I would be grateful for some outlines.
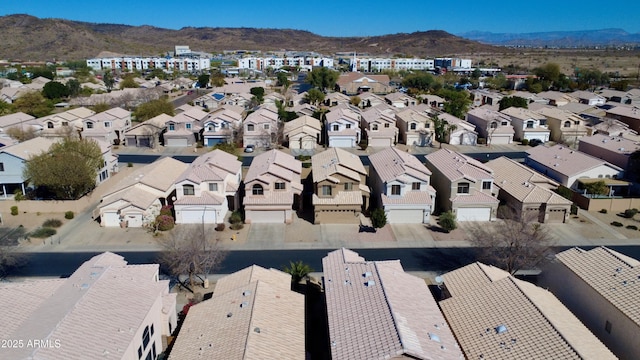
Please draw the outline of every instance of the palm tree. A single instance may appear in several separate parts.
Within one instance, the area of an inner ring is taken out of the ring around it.
[[[284,266],[283,271],[291,275],[292,279],[292,283],[295,287],[301,280],[308,277],[308,274],[315,270],[307,264],[300,260],[296,261],[297,262],[290,261],[289,266]]]
[[[449,124],[445,119],[440,119],[437,115],[433,115],[431,118],[434,124],[434,129],[436,141],[438,141],[441,149],[442,147],[442,142],[445,142],[448,135],[457,129],[457,125]]]

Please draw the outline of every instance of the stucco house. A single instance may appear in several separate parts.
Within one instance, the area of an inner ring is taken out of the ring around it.
[[[305,115],[285,123],[283,132],[284,142],[288,144],[289,149],[302,150],[314,150],[317,144],[319,144],[321,137],[322,126],[319,120],[310,116]]]
[[[347,147],[352,148],[356,147],[362,138],[360,126],[362,117],[360,111],[348,105],[346,106],[337,106],[332,109],[326,115],[326,128],[329,147]]]
[[[385,95],[384,98],[387,103],[391,106],[398,108],[403,108],[417,105],[419,102],[418,100],[404,93],[400,92],[394,92]]]
[[[619,105],[606,110],[606,116],[613,119],[618,120],[628,125],[630,129],[640,133],[640,105],[629,106]]]
[[[363,93],[356,95],[360,98],[361,102],[357,105],[360,108],[364,109],[382,104],[386,104],[386,102],[384,98],[383,97],[370,92],[363,92]]]
[[[453,145],[468,145],[473,146],[477,145],[478,135],[473,124],[444,112],[437,115],[438,118],[447,122],[447,124],[454,126],[453,130],[448,132],[445,138],[446,143]]]
[[[202,140],[201,135],[202,126],[212,115],[196,107],[189,106],[183,111],[179,113],[165,123],[167,129],[163,136],[164,136],[164,145],[171,147],[184,147],[191,146]]]
[[[556,254],[554,259],[544,267],[540,280],[541,286],[547,287],[568,308],[620,359],[640,359],[640,343],[636,337],[640,332],[640,316],[637,311],[640,300],[637,287],[640,274],[640,261],[606,247],[597,247],[587,251],[579,248],[572,248]]]
[[[535,111],[547,118],[547,125],[550,131],[550,140],[557,142],[564,142],[564,143],[577,145],[577,143],[580,138],[589,134],[589,130],[584,119],[576,114],[572,112],[553,107],[544,107]]]
[[[367,75],[356,72],[345,73],[340,75],[336,82],[336,90],[347,95],[355,95],[366,92],[371,92],[377,94],[386,94],[391,92],[393,88],[390,84],[390,80],[388,75]]]
[[[423,223],[428,224],[430,220],[430,214],[434,211],[436,192],[430,183],[431,171],[414,156],[396,148],[390,147],[369,156],[371,164],[370,169],[369,184],[372,192],[371,207],[382,208],[385,212],[388,222],[392,224],[401,223]]]
[[[367,172],[359,157],[339,148],[330,148],[311,157],[313,188],[312,203],[314,207],[314,224],[327,223],[338,223],[359,224],[361,212],[367,209],[370,195],[370,191],[366,183]]]
[[[513,141],[514,133],[514,129],[511,123],[511,117],[498,111],[484,106],[472,109],[466,114],[466,121],[476,126],[479,136],[486,139],[486,145],[497,144],[511,144]]]
[[[152,223],[160,212],[161,206],[170,205],[175,192],[175,180],[189,165],[169,157],[165,157],[135,170],[122,180],[110,191],[104,194],[98,206],[93,213],[94,218],[100,217],[100,225],[104,227],[144,227]]]
[[[396,125],[395,112],[389,105],[379,105],[374,107],[369,108],[362,112],[361,128],[365,131],[365,134],[369,147],[387,147],[394,146],[398,140],[399,130]]]
[[[546,142],[550,140],[550,131],[547,125],[547,118],[539,113],[523,108],[510,107],[501,111],[501,112],[511,118],[511,124],[515,130],[514,139],[519,140],[530,140],[537,139],[543,142]]]
[[[570,102],[578,102],[578,100],[569,94],[557,91],[544,91],[546,92],[541,92],[537,94],[537,96],[547,100],[549,105],[554,106],[562,106],[567,104]]]
[[[124,134],[131,126],[131,112],[119,107],[116,107],[90,116],[82,120],[82,138],[90,138],[103,141],[115,145],[119,145],[124,138]]]
[[[452,211],[458,221],[489,221],[495,219],[499,200],[495,197],[496,191],[494,184],[493,170],[476,160],[457,152],[447,149],[441,149],[426,156],[426,165],[432,173],[431,182],[437,193],[437,206],[440,211]]]
[[[570,213],[572,202],[559,195],[554,191],[560,184],[517,162],[506,157],[500,157],[484,164],[494,171],[494,185],[498,190],[498,199],[502,201],[510,208],[516,211],[516,215],[527,221],[537,221],[541,223],[564,223],[568,221]]]
[[[125,145],[131,147],[144,147],[155,148],[163,144],[164,139],[163,134],[166,130],[166,123],[172,119],[171,116],[163,113],[150,119],[136,125],[125,131],[124,135],[125,141]]]
[[[42,126],[41,136],[60,139],[67,136],[78,136],[78,132],[82,131],[83,127],[83,120],[95,114],[95,112],[85,107],[77,107],[79,108],[70,109],[63,112],[51,115],[38,119]]]
[[[395,114],[396,120],[396,124],[399,130],[399,142],[403,143],[409,146],[418,146],[422,147],[429,146],[433,143],[435,135],[433,122],[431,118],[422,112],[419,112],[412,108],[400,111]]]
[[[325,97],[323,104],[328,107],[332,107],[345,104],[350,104],[352,99],[348,96],[342,93],[338,92],[329,92]]]
[[[234,131],[237,131],[242,125],[242,114],[230,109],[222,107],[211,112],[210,117],[206,119],[203,123],[202,137],[205,146],[211,147],[217,144],[232,142],[233,140]]]
[[[280,122],[275,106],[267,105],[263,105],[257,110],[247,116],[243,122],[243,146],[252,145],[259,148],[269,148],[273,145],[277,144],[278,140],[278,133]]]
[[[525,164],[537,171],[555,180],[566,187],[578,190],[581,179],[601,179],[606,182],[609,179],[618,179],[622,178],[624,174],[624,170],[617,166],[579,151],[573,150],[563,145],[556,145],[551,147],[539,146],[528,149]]]
[[[204,224],[214,224],[223,223],[228,211],[238,210],[240,201],[238,191],[242,178],[241,162],[233,155],[217,149],[198,157],[175,180],[176,199],[173,204],[175,209],[176,223],[181,224],[189,223]]]
[[[26,163],[31,157],[36,156],[48,151],[55,141],[49,138],[37,137],[17,144],[0,148],[0,183],[2,187],[2,194],[3,198],[12,197],[17,190],[21,191],[25,195],[29,179],[25,178],[23,172],[26,166]]]
[[[604,105],[607,100],[604,96],[589,91],[585,91],[579,90],[581,91],[575,91],[571,93],[571,97],[578,100],[579,103],[595,106]]]
[[[14,127],[26,132],[31,131],[35,133],[39,133],[43,128],[39,121],[34,117],[28,114],[21,112],[0,116],[0,137],[8,137],[8,130]]]
[[[292,156],[278,150],[271,150],[255,156],[244,179],[245,195],[243,201],[246,223],[290,223],[293,219],[293,211],[301,206],[301,194],[303,187],[301,181],[301,163]]]
[[[602,159],[625,170],[625,174],[634,167],[634,169],[640,169],[640,163],[631,155],[640,150],[640,143],[623,137],[607,135],[598,133],[592,136],[584,137],[580,138],[578,146],[578,150],[583,153]]]

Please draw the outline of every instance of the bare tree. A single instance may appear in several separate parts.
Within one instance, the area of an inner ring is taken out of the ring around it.
[[[203,226],[195,226],[181,225],[169,233],[166,238],[160,242],[164,249],[159,256],[158,260],[160,264],[170,275],[175,276],[180,282],[180,276],[187,275],[190,287],[193,287],[195,283],[195,277],[205,276],[214,270],[218,268],[228,253],[223,249],[217,239],[207,239]]]
[[[0,279],[4,279],[8,275],[15,269],[20,267],[26,264],[27,259],[25,255],[16,251],[14,246],[8,246],[0,245]]]
[[[544,226],[537,222],[537,212],[521,214],[518,210],[511,207],[501,207],[499,213],[500,220],[496,222],[494,226],[486,226],[486,223],[476,223],[470,226],[469,232],[471,237],[470,242],[478,248],[480,260],[501,268],[513,274],[522,269],[530,269],[538,266],[547,260],[553,253],[552,248],[557,242]]]

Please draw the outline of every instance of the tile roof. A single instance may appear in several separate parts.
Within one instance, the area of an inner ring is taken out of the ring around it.
[[[527,150],[528,158],[542,165],[553,169],[557,172],[569,176],[574,176],[603,165],[607,165],[615,169],[622,171],[620,168],[603,160],[599,159],[578,151],[573,150],[563,145],[556,145],[551,147],[541,146],[537,146]]]
[[[34,156],[36,156],[48,151],[55,141],[48,138],[42,137],[37,137],[32,139],[24,141],[14,145],[3,147],[0,152],[4,152],[25,160],[27,160]]]
[[[336,179],[331,175],[338,174],[343,175],[352,179],[360,181],[360,175],[367,175],[367,172],[362,163],[359,157],[340,148],[328,148],[328,149],[312,156],[312,167],[313,181],[316,183],[326,179]]]
[[[371,165],[383,182],[388,182],[404,175],[408,175],[421,180],[430,181],[431,171],[414,156],[406,152],[404,152],[394,147],[390,147],[369,156]]]
[[[544,116],[535,112],[531,110],[526,109],[522,108],[510,107],[499,111],[502,113],[517,119],[524,121],[531,119],[546,120]],[[528,132],[534,129],[526,129]]]
[[[520,163],[505,157],[501,157],[485,163],[494,171],[494,184],[517,200],[523,203],[542,203],[562,205],[572,205],[571,201],[564,198],[554,192],[549,188],[556,188],[560,185],[552,180],[547,178],[533,170],[525,166]]]
[[[176,205],[220,205],[224,202],[225,198],[219,194],[205,191],[202,191],[200,196],[185,195],[178,199],[173,203]]]
[[[236,156],[217,149],[197,157],[176,179],[176,183],[187,180],[197,183],[201,183],[207,181],[221,181],[226,179],[228,175],[234,176],[239,173],[242,165]]]
[[[573,248],[562,252],[556,255],[556,260],[568,268],[604,298],[628,317],[636,324],[640,326],[640,261],[626,256],[620,253],[605,247],[598,247],[587,251],[579,248]]]
[[[478,263],[474,263],[443,275],[444,283],[452,297],[442,300],[439,304],[460,344],[467,359],[615,359],[614,355],[556,298],[549,292],[532,284],[514,278],[504,271]]]
[[[343,248],[329,253],[323,260],[324,282],[329,330],[331,355],[333,359],[383,359],[396,358],[403,355],[413,359],[459,359],[463,357],[455,339],[428,288],[423,280],[405,273],[399,261],[366,261],[355,252]]]
[[[28,114],[22,112],[19,112],[11,114],[0,116],[0,127],[8,127],[21,124],[31,124],[36,118]]]
[[[455,181],[466,178],[475,181],[483,179],[493,179],[492,172],[490,168],[476,160],[460,153],[447,149],[441,149],[426,156],[427,163],[438,169],[446,177],[451,181]]]
[[[406,192],[405,196],[398,197],[396,196],[390,197],[384,194],[381,194],[382,204],[385,205],[410,205],[432,205],[433,201],[432,202],[431,194],[435,194],[435,189],[430,187],[429,191],[420,191],[412,190]]]
[[[332,197],[320,197],[316,194],[312,194],[312,203],[315,207],[315,205],[363,205],[362,193],[359,191],[338,191],[336,195]]]
[[[273,178],[279,178],[293,184],[299,184],[302,165],[300,161],[296,159],[291,155],[274,149],[258,155],[254,158],[244,178],[245,183],[248,183],[265,176]]]
[[[629,155],[636,151],[640,150],[640,143],[635,141],[630,140],[622,137],[612,136],[604,134],[594,134],[596,135],[585,137],[581,137],[579,140],[580,143],[584,143],[593,145],[599,148],[603,149],[620,154]]]
[[[108,252],[96,256],[82,264],[69,278],[61,280],[57,287],[48,280],[42,283],[42,288],[32,289],[35,296],[39,296],[42,303],[21,314],[20,326],[2,338],[17,339],[39,339],[60,340],[60,347],[25,347],[13,350],[2,349],[2,358],[13,359],[31,358],[36,359],[120,359],[131,344],[139,341],[138,332],[155,304],[162,298],[162,311],[175,311],[175,294],[168,294],[168,281],[156,281],[159,265],[128,265],[121,256]],[[1,292],[14,285],[0,286]],[[30,291],[23,291],[26,296]],[[153,314],[154,318],[161,314]]]
[[[608,114],[610,114],[622,116],[634,119],[640,119],[640,109],[636,106],[631,107],[623,106],[617,106],[605,111]]]
[[[390,79],[388,75],[366,75],[361,73],[355,72],[348,72],[350,73],[341,74],[335,83],[339,86],[343,86],[353,82],[363,80],[361,79],[366,78],[374,82],[378,82],[388,86]]]
[[[274,269],[265,269],[255,265],[222,278],[216,284],[213,298],[191,307],[173,347],[170,359],[257,359],[305,359],[305,323],[304,296],[290,290],[291,279],[289,275]]]
[[[166,192],[172,188],[176,177],[188,167],[188,165],[178,160],[168,157],[163,157],[150,164],[135,170],[130,174],[119,182],[108,195],[121,191],[137,184],[142,184],[162,192]]]

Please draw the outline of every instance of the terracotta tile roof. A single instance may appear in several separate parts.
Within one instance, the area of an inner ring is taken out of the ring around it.
[[[549,292],[534,285],[514,278],[504,271],[477,263],[474,263],[443,275],[445,287],[453,296],[439,303],[467,359],[589,359],[615,359],[614,355],[563,305]]]
[[[16,125],[25,124],[37,123],[36,118],[32,116],[22,112],[19,112],[11,114],[0,116],[0,127],[4,128]]]
[[[236,156],[230,154],[218,149],[216,149],[196,158],[176,179],[176,183],[187,180],[197,183],[201,183],[207,181],[221,181],[226,179],[229,175],[235,177],[240,171],[242,165]]]
[[[206,191],[202,191],[200,196],[187,195],[183,196],[179,199],[174,202],[175,205],[220,205],[224,202],[225,198],[218,194]]]
[[[541,146],[537,146],[526,151],[529,159],[549,168],[561,174],[571,177],[603,165],[611,166],[609,167],[623,171],[618,167],[603,160],[599,159],[578,151],[573,150],[563,145],[556,145],[551,147]]]
[[[312,156],[312,167],[313,181],[316,183],[326,179],[333,178],[332,175],[337,173],[343,175],[352,179],[360,181],[360,175],[367,175],[366,169],[364,167],[358,156],[339,148],[330,148]]]
[[[462,354],[457,343],[435,301],[423,280],[405,273],[399,261],[366,261],[355,252],[342,248],[328,254],[323,260],[324,283],[327,305],[331,354],[333,359],[382,359],[397,358],[403,356],[415,359],[462,359]]]
[[[305,359],[305,327],[304,296],[290,290],[291,279],[289,275],[274,269],[265,269],[255,265],[220,279],[216,285],[213,298],[191,307],[172,350],[170,359]]]
[[[121,256],[111,253],[103,253],[87,261],[51,293],[50,283],[43,283],[43,292],[39,295],[47,299],[27,313],[23,313],[20,326],[9,334],[6,338],[17,339],[41,339],[59,340],[61,347],[25,347],[12,351],[2,350],[2,358],[13,359],[31,358],[36,359],[121,359],[131,344],[139,342],[138,331],[155,305],[161,300],[161,306],[157,311],[175,311],[175,294],[168,294],[168,281],[157,281],[158,265],[128,265]],[[160,313],[150,315],[155,319]]]
[[[545,177],[533,170],[517,162],[505,157],[501,157],[485,163],[494,171],[494,185],[498,187],[520,202],[525,203],[544,203],[560,205],[572,205],[571,201],[564,198],[554,192],[549,188],[556,188],[560,185],[552,180]]]
[[[120,192],[105,196],[102,200],[99,206],[99,210],[121,210],[126,208],[132,206],[144,211],[150,207],[159,197],[159,196],[140,187],[131,187]],[[113,205],[117,203],[119,205]]]
[[[499,200],[492,196],[477,190],[471,189],[471,194],[452,194],[450,201],[454,204],[498,204]]]
[[[432,202],[431,194],[435,194],[435,189],[431,188],[430,192],[424,191],[407,191],[406,196],[396,197],[389,197],[385,194],[381,194],[382,202],[383,205],[399,205],[403,204],[428,205],[432,205],[433,201]]]
[[[362,193],[359,191],[339,191],[336,195],[332,197],[320,197],[316,194],[313,194],[312,199],[312,203],[314,206],[317,205],[363,205]]]
[[[609,302],[632,320],[635,324],[640,325],[640,261],[631,258],[605,247],[598,247],[587,251],[576,247],[562,252],[556,255],[556,259],[574,273]]]
[[[407,175],[428,182],[430,179],[431,171],[414,156],[406,152],[404,152],[394,147],[390,147],[369,156],[371,165],[383,182],[388,182],[397,179],[403,175]]]
[[[274,181],[278,178],[293,184],[299,184],[302,165],[300,161],[296,159],[291,155],[275,149],[260,154],[254,158],[245,177],[245,183],[251,182],[261,177],[266,177]]]
[[[288,122],[284,124],[284,134],[289,133],[298,128],[306,126],[319,131],[321,130],[321,124],[319,120],[309,116],[304,115]]]
[[[451,181],[455,181],[466,178],[476,181],[483,179],[493,179],[492,170],[485,165],[474,159],[449,149],[441,149],[426,156],[427,163],[430,163],[433,167],[438,169],[446,177]]]

